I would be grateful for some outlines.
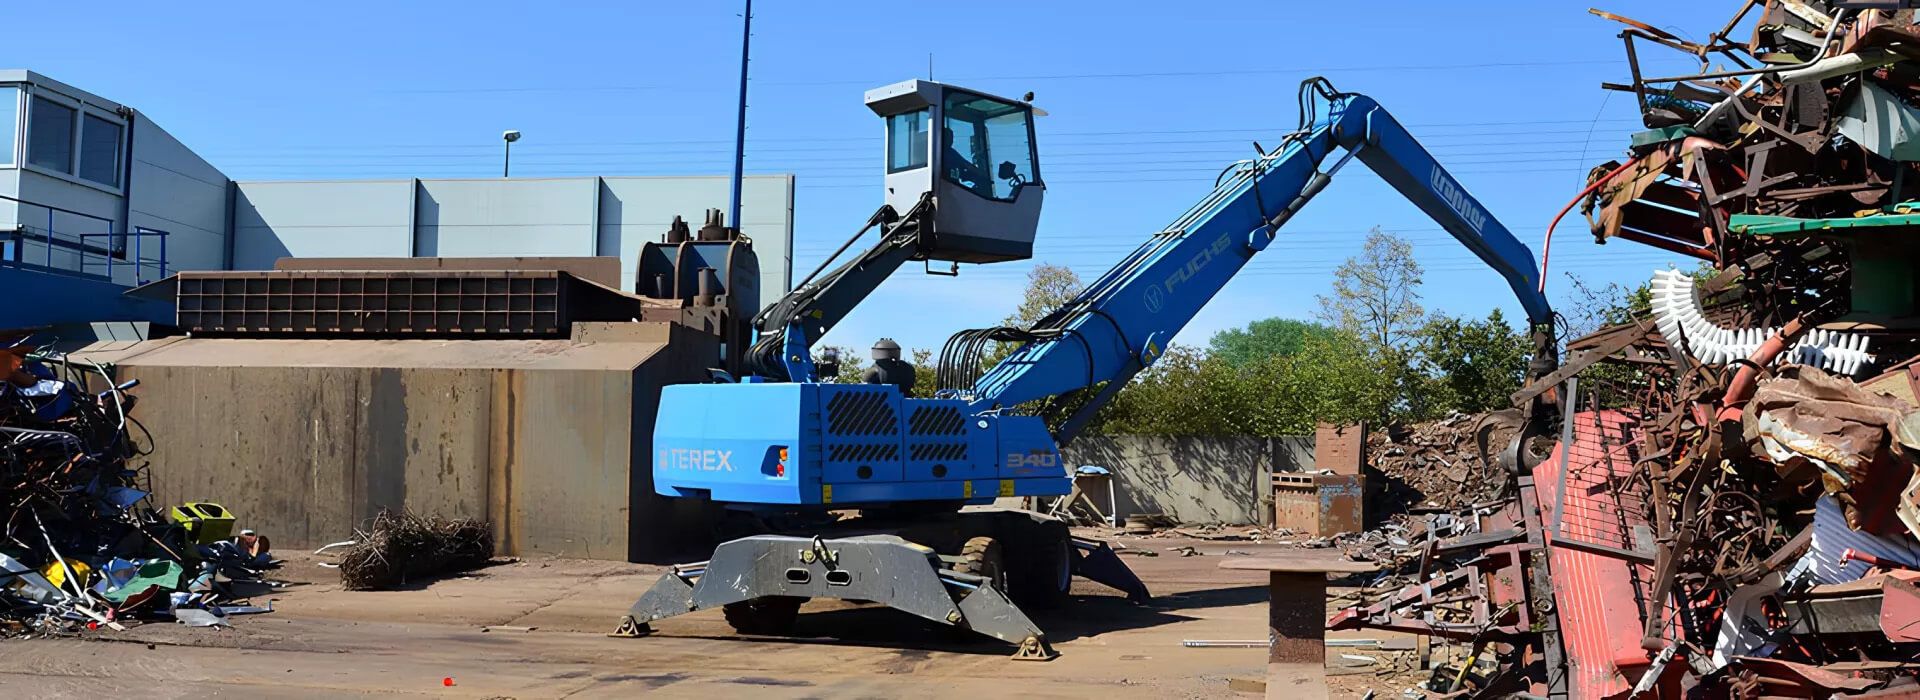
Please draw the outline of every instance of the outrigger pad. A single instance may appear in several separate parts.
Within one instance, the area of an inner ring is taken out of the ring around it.
[[[1059,656],[1042,635],[1035,635],[1022,641],[1012,659],[1023,661],[1051,661]]]
[[[1073,537],[1072,573],[1076,575],[1126,593],[1129,600],[1138,603],[1147,603],[1152,597],[1145,585],[1117,555],[1108,543],[1102,541]]]
[[[770,596],[872,601],[939,623],[971,630],[1022,647],[1016,658],[1050,658],[1053,654],[1041,630],[984,577],[943,569],[934,551],[891,535],[867,535],[835,539],[759,535],[722,543],[707,563],[683,566],[662,576],[632,607],[627,616],[642,630],[646,623],[687,613]]]
[[[645,636],[652,632],[650,625],[637,622],[631,615],[621,617],[621,621],[616,630],[607,636],[613,637],[626,638],[635,638]]]

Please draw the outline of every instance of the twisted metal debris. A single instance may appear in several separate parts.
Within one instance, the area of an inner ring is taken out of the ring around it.
[[[1396,566],[1392,574],[1331,622],[1336,628],[1395,628],[1472,644],[1478,666],[1440,690],[1483,698],[1515,693],[1553,697],[1820,697],[1920,689],[1920,470],[1920,289],[1920,25],[1906,3],[1748,0],[1724,24],[1687,33],[1595,10],[1619,25],[1630,81],[1600,87],[1633,95],[1645,125],[1619,157],[1596,165],[1567,210],[1580,209],[1596,239],[1650,246],[1701,261],[1697,271],[1658,271],[1650,282],[1654,304],[1629,321],[1567,342],[1563,369],[1515,398],[1555,392],[1563,409],[1557,444],[1524,462],[1515,480],[1528,485],[1499,504],[1461,512],[1465,533],[1392,539],[1366,554]],[[1642,70],[1641,56],[1669,50],[1698,62],[1691,74],[1661,77]],[[1431,462],[1473,452],[1458,439],[1407,448]],[[1523,588],[1524,570],[1550,570],[1550,587]]]
[[[132,416],[134,382],[117,384],[106,367],[69,361],[64,355],[28,344],[26,333],[0,334],[0,422],[0,635],[67,634],[88,626],[123,629],[128,621],[174,619],[191,610],[218,620],[234,607],[224,605],[255,591],[274,587],[261,574],[276,565],[267,555],[266,539],[249,532],[230,537],[230,517],[213,504],[195,504],[163,513],[150,505],[144,460],[154,440]]]

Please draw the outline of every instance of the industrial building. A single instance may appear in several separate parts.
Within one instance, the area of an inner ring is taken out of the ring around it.
[[[647,441],[660,386],[704,380],[708,368],[746,349],[745,321],[790,284],[794,177],[756,174],[742,181],[743,224],[716,235],[711,227],[662,243],[677,220],[727,205],[730,181],[725,176],[235,181],[138,110],[29,70],[0,73],[0,289],[22,299],[60,299],[60,304],[13,304],[0,313],[0,329],[45,328],[78,358],[113,366],[118,377],[141,382],[142,420],[165,439],[154,444],[155,495],[176,502],[214,495],[290,546],[324,543],[350,534],[384,508],[495,522],[498,550],[621,560],[665,556],[661,542],[704,540],[713,511],[697,505],[668,503],[653,493]]]
[[[270,270],[280,257],[453,257],[604,256],[620,258],[621,288],[632,289],[640,244],[659,238],[675,217],[727,206],[728,182],[725,176],[235,181],[137,109],[34,72],[0,69],[0,289],[32,296],[62,298],[63,304],[0,311],[0,327],[9,328],[109,320],[169,320],[169,307],[119,296],[122,291],[182,270]],[[794,178],[790,175],[753,175],[743,180],[741,232],[754,240],[763,275],[762,304],[780,298],[790,281]]]

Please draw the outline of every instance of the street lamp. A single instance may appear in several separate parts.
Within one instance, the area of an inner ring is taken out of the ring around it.
[[[502,136],[505,146],[505,150],[503,160],[503,178],[509,177],[510,171],[511,144],[521,138],[521,132],[514,130],[508,130],[503,132]]]

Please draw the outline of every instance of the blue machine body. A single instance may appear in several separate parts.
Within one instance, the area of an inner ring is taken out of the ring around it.
[[[804,344],[788,349],[799,381],[676,386],[665,388],[655,432],[654,484],[662,495],[784,507],[952,500],[983,502],[997,495],[1063,495],[1072,486],[1057,446],[1077,433],[1100,405],[1163,354],[1168,342],[1257,254],[1274,243],[1282,225],[1328,184],[1333,174],[1356,156],[1502,276],[1519,299],[1534,330],[1535,352],[1551,354],[1552,311],[1538,288],[1534,255],[1457,182],[1384,108],[1363,95],[1336,92],[1321,79],[1302,84],[1303,100],[1314,106],[1278,149],[1230,166],[1209,195],[1097,279],[1078,297],[1034,325],[1022,347],[947,399],[905,398],[892,386],[813,382]],[[1095,387],[1101,388],[1054,432],[1040,417],[1008,414],[1013,407]],[[1346,154],[1325,169],[1322,163],[1338,151]]]
[[[826,506],[923,500],[986,503],[998,496],[1063,495],[1069,483],[1055,441],[1039,417],[972,413],[964,400],[904,398],[895,386],[804,382],[753,382],[733,384],[674,385],[664,388],[654,436],[655,491],[663,495],[743,504]]]

